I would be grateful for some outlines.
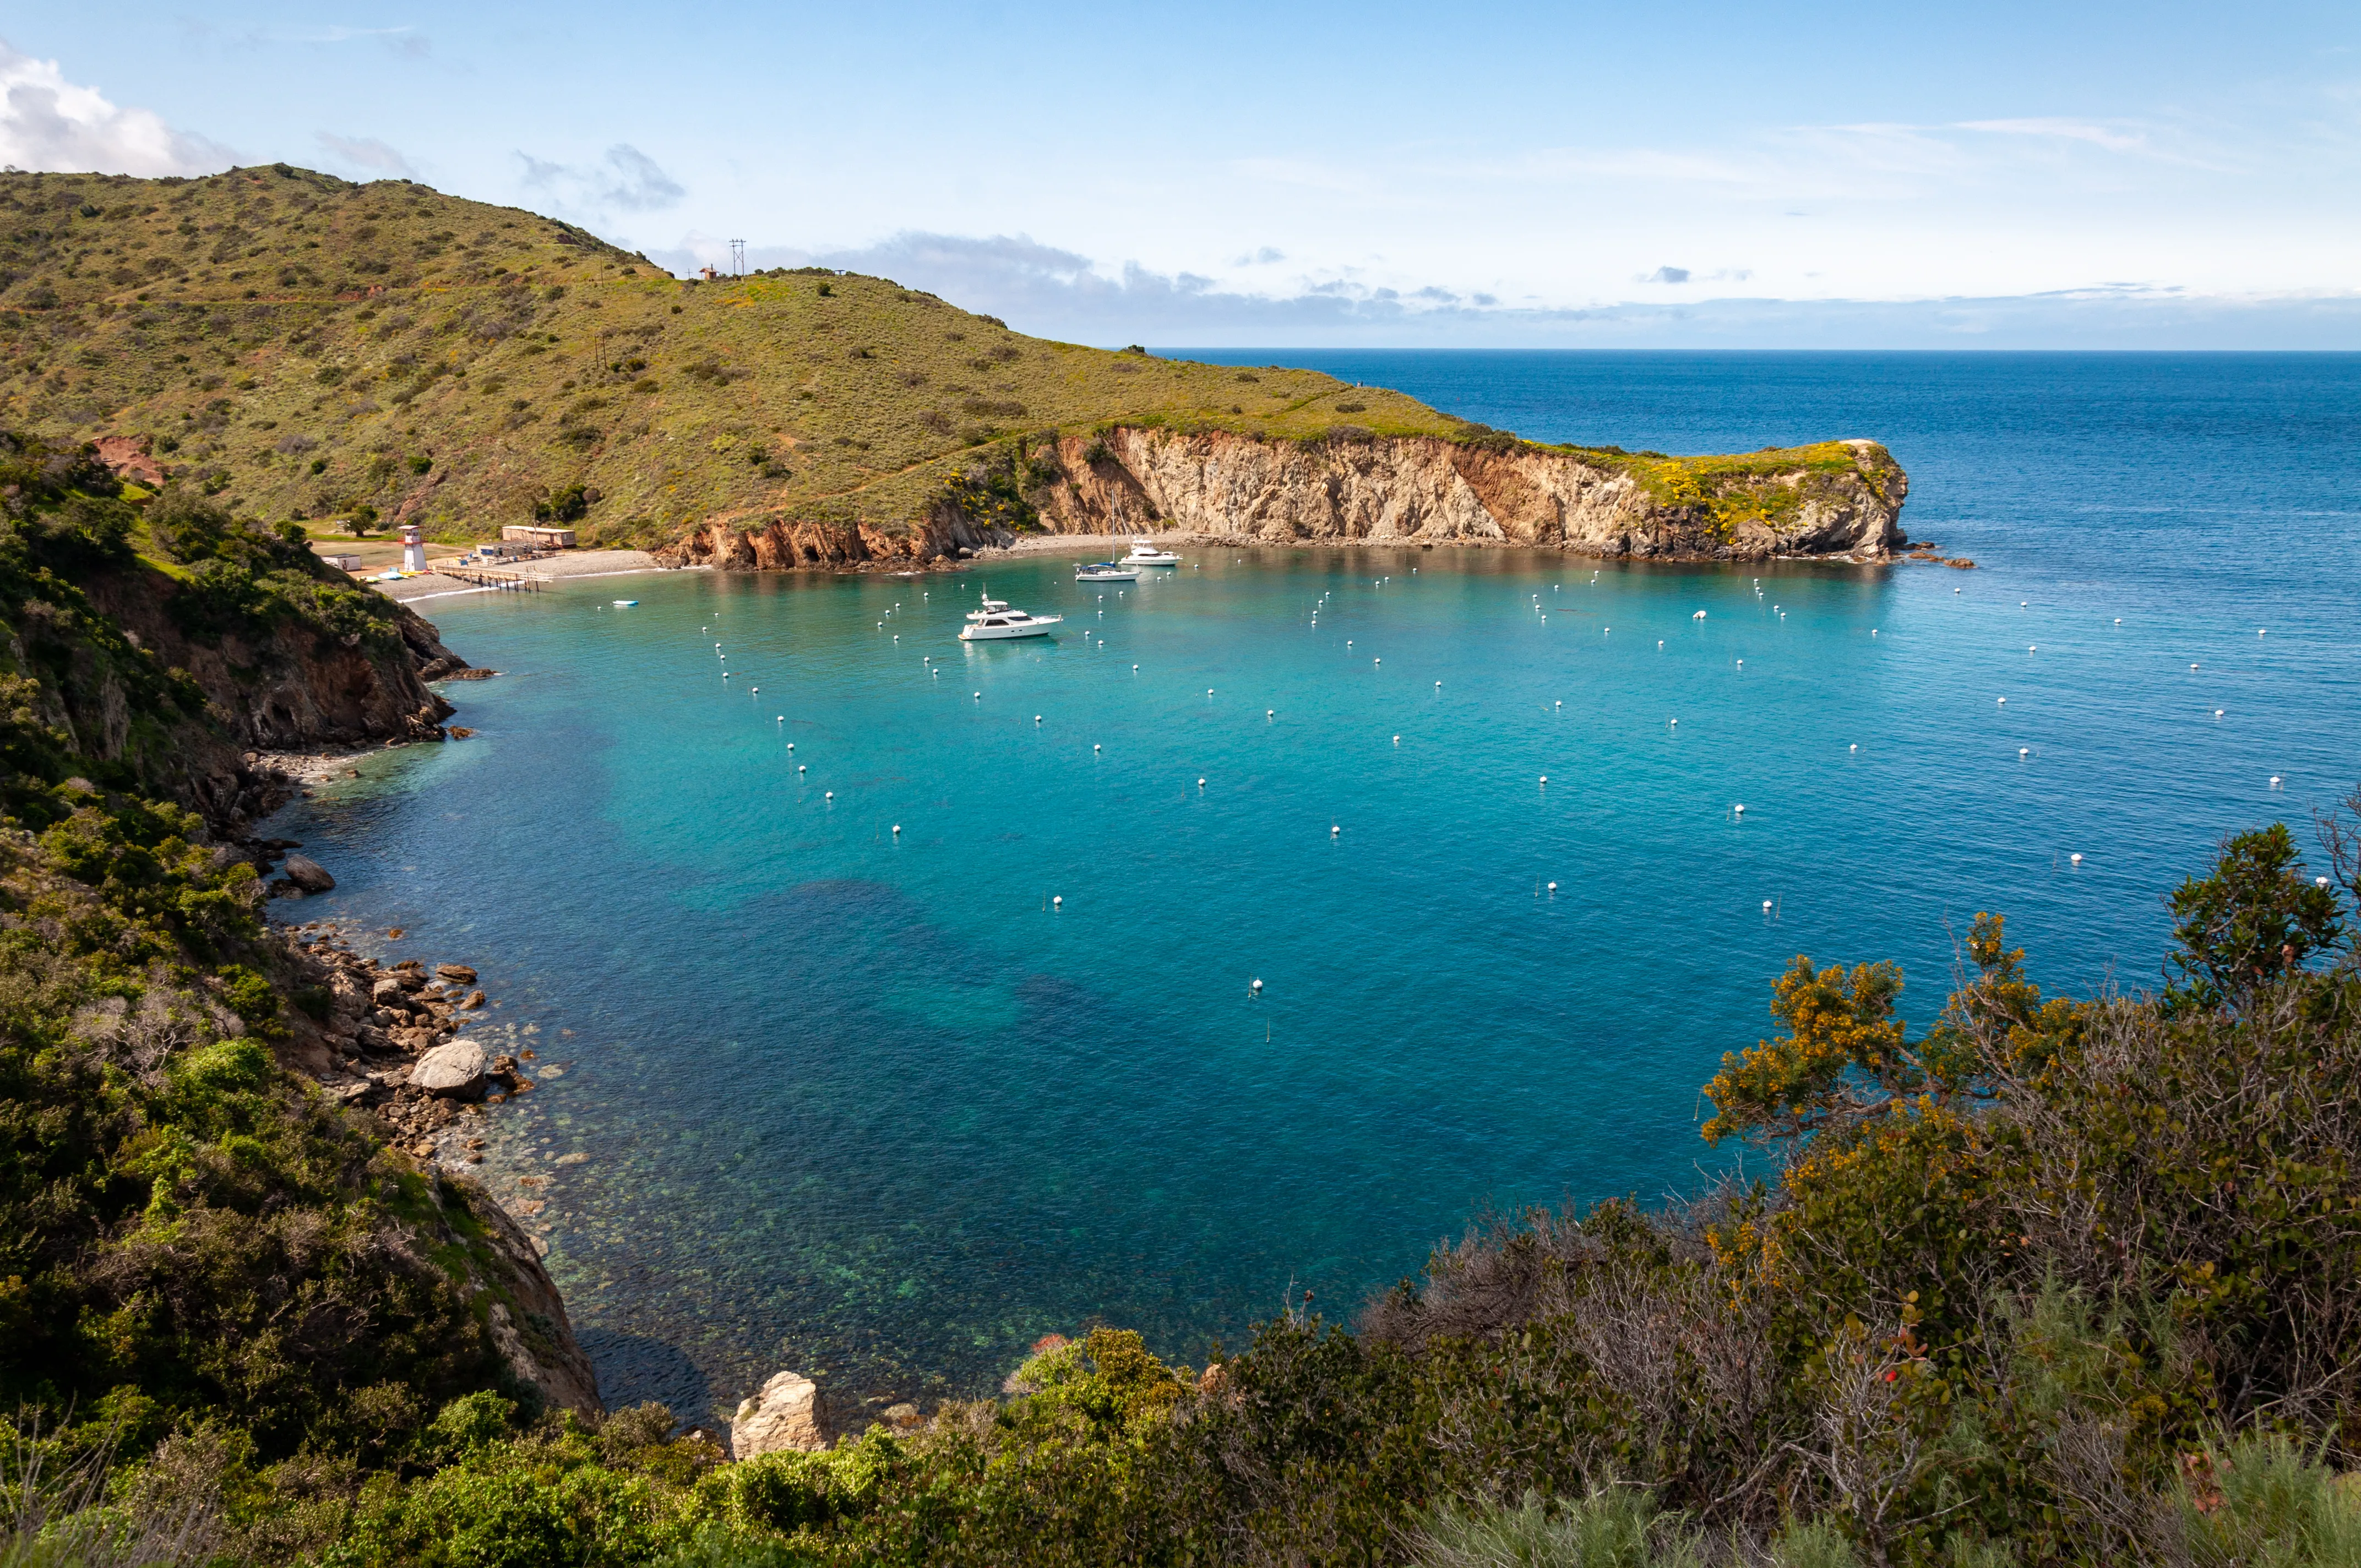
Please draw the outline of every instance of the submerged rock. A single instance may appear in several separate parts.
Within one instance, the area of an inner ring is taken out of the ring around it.
[[[833,1401],[809,1378],[792,1371],[780,1371],[766,1381],[759,1393],[741,1404],[730,1426],[730,1451],[734,1458],[743,1460],[760,1453],[783,1451],[815,1452],[828,1448],[837,1434]]]
[[[287,879],[306,894],[317,894],[330,892],[337,885],[333,876],[315,861],[300,855],[289,854],[281,868]]]

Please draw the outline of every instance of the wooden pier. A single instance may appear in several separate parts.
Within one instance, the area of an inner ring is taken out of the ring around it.
[[[504,591],[538,591],[552,580],[548,574],[526,572],[510,569],[434,563],[429,569],[434,573],[481,587]]]

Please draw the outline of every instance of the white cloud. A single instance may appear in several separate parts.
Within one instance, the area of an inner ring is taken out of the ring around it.
[[[431,39],[409,25],[375,28],[332,26],[274,38],[270,41],[321,45],[357,41],[375,41],[400,58],[420,60],[432,54]]]
[[[34,60],[0,40],[0,161],[23,170],[124,173],[145,178],[215,172],[235,161],[227,150],[202,137],[176,130],[152,111],[123,108],[111,102],[97,89],[66,82],[59,61]]]
[[[647,212],[676,205],[686,194],[686,189],[652,159],[626,142],[609,148],[602,163],[586,167],[537,159],[521,151],[517,154],[525,166],[524,185],[547,192],[560,203],[577,210]]]
[[[1926,296],[1899,300],[1697,297],[1698,284],[1746,281],[1749,269],[1690,271],[1680,292],[1578,307],[1503,303],[1492,293],[1466,294],[1437,285],[1400,290],[1345,280],[1299,283],[1291,293],[1227,289],[1184,272],[1160,273],[1133,263],[1104,269],[1086,256],[1017,235],[983,237],[908,232],[860,249],[752,248],[752,268],[818,264],[892,278],[1032,333],[1079,342],[1180,345],[1732,347],[2361,347],[2361,292],[2206,293],[2165,282],[2106,282],[2037,293]],[[719,242],[691,234],[678,248],[651,250],[651,259],[682,271],[723,253]]]
[[[2052,117],[2036,117],[1961,122],[1957,128],[1985,133],[2081,141],[2115,152],[2146,151],[2149,146],[2147,135],[2095,123]]]
[[[390,177],[411,179],[415,177],[416,170],[402,153],[381,139],[371,137],[347,137],[322,131],[314,137],[321,148],[338,162]]]

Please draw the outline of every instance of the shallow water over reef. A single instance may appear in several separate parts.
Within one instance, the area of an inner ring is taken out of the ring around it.
[[[1192,1360],[1303,1289],[1345,1310],[1486,1207],[1685,1189],[1720,1158],[1697,1140],[1698,1084],[1767,1029],[1766,982],[1793,955],[1904,961],[1914,1023],[1932,1015],[1973,912],[2002,909],[2047,986],[2146,985],[2163,950],[2162,894],[2226,830],[2323,806],[2361,773],[2354,510],[2361,363],[2351,357],[1876,356],[1400,356],[1333,368],[1534,433],[1689,450],[1867,433],[1887,440],[1914,477],[1905,524],[1980,567],[1622,567],[1519,552],[1208,550],[1124,593],[1071,582],[1071,562],[1038,557],[926,578],[664,575],[427,603],[449,644],[502,676],[450,689],[474,740],[390,754],[277,819],[341,881],[301,914],[408,931],[397,953],[477,963],[507,1023],[539,1026],[540,1087],[495,1114],[501,1179],[533,1179],[555,1272],[612,1404],[655,1397],[700,1420],[788,1365],[877,1397],[989,1389],[1039,1333],[1112,1321]],[[1067,619],[1052,640],[968,648],[952,635],[978,589]]]

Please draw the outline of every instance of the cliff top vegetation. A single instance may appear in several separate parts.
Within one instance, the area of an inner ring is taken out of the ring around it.
[[[314,529],[415,520],[439,538],[481,538],[537,515],[577,523],[592,540],[657,545],[704,521],[766,512],[905,530],[988,443],[1115,424],[1235,433],[1267,440],[1419,435],[1511,449],[1519,439],[1447,416],[1401,394],[1296,368],[1213,366],[1042,340],[888,280],[816,269],[686,282],[576,226],[393,180],[357,184],[283,164],[190,180],[18,173],[0,174],[0,420],[70,444],[108,434],[144,442],[159,466],[243,515]],[[1572,448],[1670,501],[1745,488],[1728,480],[1854,460],[1850,448],[1828,446],[1703,460]]]

